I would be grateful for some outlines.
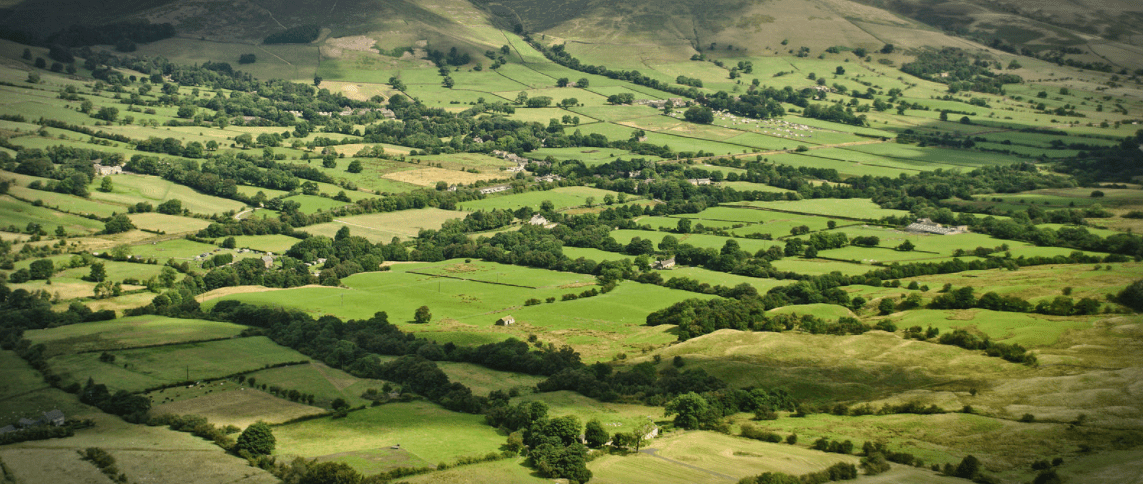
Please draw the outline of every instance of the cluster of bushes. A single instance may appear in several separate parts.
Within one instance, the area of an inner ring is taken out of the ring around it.
[[[310,43],[317,39],[320,35],[321,29],[320,25],[308,24],[287,29],[283,31],[274,33],[266,37],[263,41],[266,44]]]
[[[74,435],[75,430],[87,428],[94,426],[94,422],[88,418],[81,420],[70,420],[64,426],[46,425],[39,425],[17,431],[0,434],[0,445],[31,441],[70,437]]]
[[[151,407],[150,399],[144,396],[130,393],[124,390],[120,390],[112,394],[104,384],[96,384],[90,377],[87,383],[79,390],[80,402],[94,406],[107,413],[119,416],[130,422],[139,423],[147,421],[149,411]]]
[[[150,417],[145,423],[150,426],[166,426],[174,431],[185,432],[213,442],[223,449],[231,449],[236,443],[229,435],[239,432],[238,428],[232,425],[220,428],[211,423],[204,417],[193,415],[160,414]]]
[[[651,326],[669,324],[677,326],[678,339],[682,341],[723,329],[782,332],[797,329],[813,334],[863,334],[872,328],[851,317],[841,317],[835,323],[810,315],[797,315],[789,314],[767,315],[765,311],[784,305],[772,298],[727,299],[689,299],[650,314],[646,317],[646,325]]]
[[[1033,311],[1037,313],[1064,316],[1097,314],[1101,308],[1101,304],[1098,300],[1088,297],[1081,298],[1078,302],[1073,302],[1072,298],[1065,296],[1058,296],[1049,301],[1045,300],[1038,303],[1033,307],[1031,303],[1011,295],[1001,296],[994,292],[989,292],[983,295],[978,299],[974,297],[974,288],[967,286],[954,290],[950,290],[936,297],[928,304],[931,309],[962,309],[979,308],[997,311],[1026,312]]]
[[[792,445],[797,442],[797,434],[791,434],[785,437],[773,432],[767,431],[749,423],[742,425],[740,432],[741,436],[752,439],[775,443],[785,442]]]
[[[768,472],[757,476],[747,477],[738,481],[739,484],[823,484],[827,482],[857,479],[858,474],[856,465],[845,463],[837,463],[822,471],[796,476],[784,473],[774,473]]]
[[[90,447],[83,450],[77,451],[82,459],[91,463],[97,467],[101,472],[114,482],[126,484],[128,480],[127,476],[118,469],[115,458],[103,449],[94,447]]]

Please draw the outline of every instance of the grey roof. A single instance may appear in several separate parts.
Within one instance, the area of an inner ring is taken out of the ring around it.
[[[10,425],[0,428],[0,435],[8,433],[17,431],[17,430],[14,426]]]

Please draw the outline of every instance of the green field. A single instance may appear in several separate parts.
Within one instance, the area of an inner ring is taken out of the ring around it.
[[[525,206],[538,207],[545,201],[550,201],[559,210],[587,205],[587,199],[592,198],[594,204],[603,205],[603,198],[608,195],[618,196],[615,192],[606,191],[587,187],[562,187],[547,191],[534,191],[518,194],[494,194],[482,200],[464,202],[461,206],[463,210],[470,211],[501,209],[513,210]]]
[[[138,175],[112,175],[114,188],[112,192],[106,193],[97,190],[98,185],[93,184],[90,188],[92,199],[123,205],[133,205],[141,201],[157,205],[167,200],[176,199],[180,200],[184,208],[194,213],[211,214],[229,211],[241,211],[245,205],[239,202],[203,194],[192,189],[157,177]]]
[[[508,433],[488,425],[479,411],[459,414],[413,393],[375,403],[361,396],[370,389],[410,390],[416,376],[373,377],[358,357],[391,363],[397,354],[365,355],[380,346],[326,318],[359,321],[383,312],[416,351],[476,396],[511,394],[510,404],[544,401],[551,416],[598,419],[608,432],[630,432],[648,421],[661,428],[639,453],[590,452],[591,483],[733,482],[765,472],[814,473],[862,457],[810,450],[813,440],[880,442],[923,459],[856,482],[953,484],[960,480],[931,469],[979,457],[984,474],[975,480],[999,483],[1055,482],[1034,462],[1059,458],[1063,482],[1136,483],[1143,407],[1139,406],[1143,317],[1136,313],[1134,289],[1143,277],[1139,140],[1142,9],[1130,2],[0,2],[8,30],[29,30],[41,44],[28,46],[0,39],[0,426],[58,407],[70,418],[94,418],[96,426],[69,437],[0,447],[0,482],[105,482],[75,451],[103,447],[129,482],[260,483],[280,480],[212,441],[164,428],[129,424],[62,391],[91,381],[150,398],[153,414],[201,415],[216,425],[273,424],[276,462],[344,462],[367,476],[399,467],[449,468],[393,479],[414,483],[561,482],[523,455],[481,464],[452,466],[460,458],[502,452]],[[747,285],[760,297],[717,301],[709,320],[800,314],[834,321],[852,317],[872,329],[861,334],[812,334],[805,328],[774,332],[723,329],[681,340],[675,326],[647,326],[648,315],[689,299],[714,300],[713,288]],[[274,343],[281,330],[209,320],[220,300],[302,311],[324,327],[308,342]],[[1088,315],[929,309],[949,289],[971,288],[977,298],[991,291],[1035,304],[1065,298],[1095,300],[1098,310]],[[538,350],[574,351],[583,365],[552,369],[545,355],[543,375],[503,372],[469,362],[477,346],[517,339]],[[145,19],[176,25],[177,37],[125,46],[94,45],[47,28]],[[962,330],[997,343],[1021,344],[1036,360],[1025,364],[939,342],[905,337],[905,329]],[[553,208],[558,223],[549,229],[514,223],[479,231],[439,231],[448,222],[481,211]],[[704,430],[675,428],[663,406],[694,389],[718,411]],[[304,266],[284,255],[307,236],[333,237],[347,228],[355,238],[335,244],[326,265]],[[786,390],[805,416],[779,408],[777,420],[758,420],[750,401],[730,390]],[[818,234],[879,238],[873,246],[836,244],[809,257],[773,253]],[[95,300],[90,254],[129,252],[146,263],[95,259],[124,293]],[[903,225],[917,218],[973,220],[972,232],[947,236],[908,233]],[[539,393],[544,381],[603,379],[599,401],[569,390]],[[320,25],[317,41],[267,44],[266,35],[305,24]],[[211,267],[210,256],[276,257],[266,271],[246,264]],[[736,435],[748,423],[798,442],[771,444]],[[677,257],[688,264],[647,274],[631,264]],[[93,177],[93,160],[147,171]],[[952,261],[993,263],[1009,258],[1006,268],[952,272]],[[126,212],[137,229],[105,234],[105,220]],[[179,199],[187,214],[169,215],[138,209]],[[62,54],[47,44],[77,45],[75,63],[49,67]],[[119,318],[80,323],[81,309],[112,310]],[[504,151],[543,162],[519,173]],[[180,291],[186,304],[164,307],[155,296]],[[936,406],[927,414],[895,413],[891,405]],[[181,272],[172,284],[157,282],[168,260]],[[199,239],[202,229],[234,235],[235,249],[220,249],[229,235]],[[709,122],[694,122],[695,104],[714,107]],[[1100,261],[1055,264],[1078,251]],[[308,403],[273,395],[290,389],[315,399]],[[551,254],[601,263],[590,271]],[[690,290],[669,288],[671,277],[697,282]],[[552,105],[528,105],[521,96],[552,98]],[[854,276],[898,270],[882,282]],[[880,305],[920,297],[913,309]],[[333,413],[334,399],[346,399],[351,412]],[[510,184],[509,191],[482,194],[479,188]],[[708,176],[718,181],[698,187],[684,181]],[[645,239],[654,250],[617,246]],[[432,313],[426,323],[413,316],[422,306]]]
[[[28,331],[24,336],[35,344],[46,344],[48,355],[84,353],[121,350],[142,346],[167,345],[195,341],[236,337],[245,327],[229,323],[201,320],[175,319],[158,316],[136,316],[101,322],[76,324],[51,329]]]
[[[453,413],[426,402],[389,404],[351,413],[344,419],[322,418],[278,427],[273,430],[277,440],[276,455],[346,461],[368,474],[399,466],[417,467],[452,461],[457,457],[497,452],[504,439],[492,428],[483,424],[482,416]],[[393,453],[390,447],[399,444],[401,448]]]
[[[425,209],[352,216],[337,219],[333,222],[306,227],[306,232],[315,235],[322,235],[332,238],[343,227],[348,227],[352,235],[364,237],[375,243],[381,242],[388,243],[394,238],[408,239],[416,236],[420,230],[428,229],[432,230],[439,229],[444,221],[455,218],[463,218],[461,213],[431,208]]]
[[[253,370],[280,363],[302,361],[307,359],[304,355],[275,344],[265,337],[252,337],[202,343],[180,344],[150,348],[110,351],[116,358],[114,364],[99,362],[99,353],[66,354],[51,358],[48,363],[59,372],[65,382],[76,382],[81,384],[89,378],[107,384],[109,388],[138,391],[151,387],[204,378],[216,378],[239,372]]]

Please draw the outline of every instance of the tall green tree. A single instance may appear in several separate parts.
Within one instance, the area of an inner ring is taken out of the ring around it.
[[[676,427],[687,429],[698,429],[704,427],[713,421],[713,416],[709,402],[703,397],[694,392],[688,392],[687,394],[681,395],[667,403],[665,410],[665,416],[674,416],[674,423]]]
[[[88,280],[94,282],[103,282],[107,276],[104,263],[99,262],[91,264],[90,272],[88,276]]]
[[[268,455],[272,453],[276,444],[276,440],[269,425],[262,421],[257,421],[246,428],[239,436],[236,442],[235,450],[238,452],[245,451],[253,456]]]
[[[421,306],[415,311],[414,318],[414,322],[421,324],[426,324],[430,322],[432,317],[430,310],[427,306]]]

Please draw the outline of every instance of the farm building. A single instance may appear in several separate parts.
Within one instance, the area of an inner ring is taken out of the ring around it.
[[[927,218],[921,218],[914,223],[907,226],[905,230],[911,232],[926,233],[942,235],[954,235],[968,232],[968,227],[964,225],[953,227],[946,227],[936,223]]]
[[[104,176],[116,174],[122,174],[123,170],[121,166],[106,166],[96,163],[93,166],[96,176]]]
[[[41,421],[25,418],[21,418],[18,422],[18,426],[22,428],[29,428],[41,425]]]
[[[506,316],[501,318],[496,321],[496,325],[501,326],[510,326],[515,323],[514,317],[510,316]]]
[[[546,218],[539,214],[535,214],[529,221],[529,225],[546,225],[550,222]]]
[[[688,179],[687,181],[693,185],[698,186],[711,185],[712,181],[708,178],[700,178],[696,179]]]
[[[656,261],[653,268],[657,269],[671,269],[676,265],[675,258],[671,257],[672,258]]]
[[[273,266],[274,260],[273,256],[269,254],[265,255],[261,259],[264,264],[266,268],[270,268]]]
[[[2,435],[13,432],[16,432],[17,430],[14,426],[10,425],[0,428],[0,435]]]
[[[488,187],[480,189],[480,193],[485,194],[489,194],[496,193],[509,190],[511,187],[508,185],[500,185],[496,186]]]
[[[48,412],[44,412],[41,421],[46,424],[49,424],[55,426],[63,426],[66,422],[65,416],[63,412],[57,409],[55,409]]]
[[[559,181],[563,178],[561,176],[553,174],[537,177],[534,179],[538,182],[554,182]]]

